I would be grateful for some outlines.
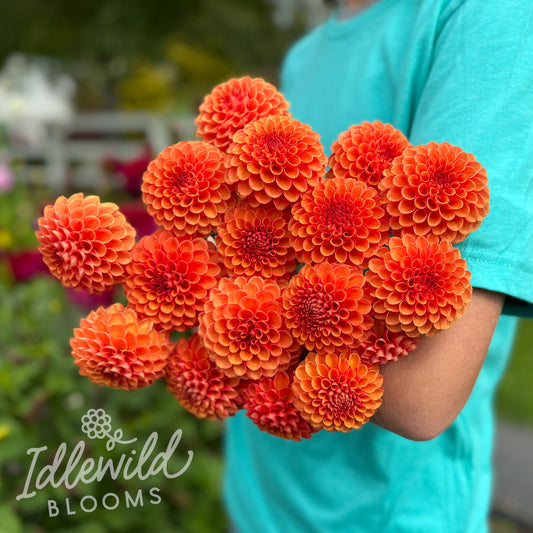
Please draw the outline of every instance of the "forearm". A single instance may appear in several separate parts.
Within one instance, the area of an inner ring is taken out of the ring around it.
[[[379,426],[412,440],[428,440],[438,435],[450,425],[460,412],[469,397],[483,363],[499,316],[503,305],[504,295],[488,291],[476,289],[464,315],[450,328],[433,337],[423,337],[416,350],[398,361],[384,365],[381,369],[384,377],[384,392],[382,405],[371,420]]]

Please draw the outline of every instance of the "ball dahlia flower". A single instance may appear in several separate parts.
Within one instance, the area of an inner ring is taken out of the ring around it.
[[[220,256],[224,263],[226,270],[230,276],[249,276],[258,275],[264,278],[287,278],[295,271],[297,264],[294,249],[290,246],[288,227],[290,215],[289,211],[279,211],[274,208],[253,208],[244,202],[238,204],[237,207],[227,212],[224,221],[218,228],[216,243]]]
[[[116,303],[107,308],[100,307],[81,320],[79,328],[74,329],[74,336],[70,342],[75,363],[80,368],[79,373],[97,384],[128,390],[138,389],[151,384],[156,379],[163,376],[169,353],[170,346],[166,336],[155,329],[151,320],[139,318],[134,310]]]
[[[435,234],[441,238],[455,243],[464,240],[468,234],[476,230],[489,211],[489,193],[487,175],[485,170],[472,154],[464,152],[459,148],[447,143],[438,144],[433,141],[428,144],[407,148],[402,155],[394,160],[390,169],[385,171],[385,176],[379,186],[386,197],[387,209],[391,217],[391,226],[393,230],[419,235]]]
[[[448,241],[441,241],[434,235],[416,237],[407,233],[402,238],[392,237],[389,244],[390,250],[381,257],[370,260],[367,278],[373,289],[372,293],[375,298],[374,311],[377,317],[384,320],[388,329],[394,332],[404,331],[408,336],[432,335],[451,326],[453,322],[461,316],[472,296],[471,277],[465,260],[461,258],[460,252]]]
[[[190,142],[179,142],[164,149],[149,165],[143,176],[142,189],[142,198],[150,214],[159,225],[179,236],[186,235],[209,235],[223,219],[223,213],[235,203],[230,190],[224,179],[223,154],[215,147],[200,140]]]
[[[226,182],[231,185],[236,185],[238,194],[243,198],[247,198],[256,205],[273,202],[277,209],[284,210],[311,187],[315,186],[325,173],[327,158],[319,140],[320,136],[307,125],[285,116],[272,116],[260,119],[247,125],[236,133],[225,160],[226,172]]]
[[[292,207],[292,219],[289,224],[289,230],[291,234],[291,243],[300,262],[317,263],[324,261],[335,263],[344,263],[357,266],[364,264],[389,237],[388,216],[375,190],[354,179],[338,177],[333,179],[322,180],[311,190],[304,194],[300,202]]]
[[[383,379],[377,367],[364,364],[355,352],[344,352],[337,355],[311,352],[297,367],[294,374],[293,390],[295,394],[294,403],[301,413],[303,418],[317,429],[324,429],[331,432],[338,431],[346,432],[360,427],[369,420],[380,406],[383,392],[382,383]]]
[[[213,362],[199,335],[195,333],[188,339],[180,338],[170,354],[166,368],[165,378],[167,387],[185,409],[199,418],[216,419],[224,419],[235,414],[242,407],[242,399],[239,389],[240,379],[236,377],[228,377]]]
[[[135,231],[114,203],[101,203],[98,196],[84,196],[81,192],[68,197],[60,196],[53,205],[45,206],[43,215],[38,221],[39,228],[36,235],[40,243],[39,250],[50,271],[66,287],[75,287],[91,293],[100,293],[123,281],[125,274],[125,267],[131,260],[131,250],[135,243]]]
[[[370,317],[371,301],[366,297],[363,287],[366,279],[359,269],[343,264],[331,264],[324,262],[315,266],[307,265],[296,275],[292,277],[287,288],[283,291],[283,305],[285,322],[294,338],[307,349],[328,352],[335,352],[352,345],[359,339],[365,337],[366,331],[373,325]]]
[[[283,371],[278,373],[273,377],[250,382],[245,392],[244,407],[247,411],[247,415],[261,430],[285,439],[299,441],[303,438],[308,438],[317,430],[303,418],[301,414],[294,406],[295,395],[292,389],[293,374]]]
[[[220,272],[216,259],[216,254],[209,246],[206,240],[201,238],[177,237],[171,232],[161,229],[152,235],[144,237],[137,243],[132,252],[132,261],[127,267],[127,276],[123,283],[125,294],[131,307],[142,317],[151,318],[158,329],[184,331],[198,325],[198,315],[202,310],[210,290],[216,286]]]
[[[206,96],[199,108],[199,114],[195,122],[198,127],[197,136],[224,151],[228,148],[235,132],[241,129],[247,124],[260,118],[273,115],[288,115],[288,103],[280,92],[272,85],[259,78],[242,77],[238,79],[234,78],[215,87],[210,94]]]
[[[332,153],[329,158],[328,163],[330,167],[330,175],[353,178],[377,189],[379,184],[383,177],[384,171],[390,167],[394,158],[400,156],[409,145],[407,138],[398,130],[391,125],[376,121],[372,123],[366,122],[351,126],[348,130],[341,133],[338,138],[331,146]]]
[[[394,332],[389,330],[383,321],[379,320],[375,320],[372,328],[368,336],[357,345],[354,349],[360,357],[363,363],[372,365],[383,364],[400,359],[415,349],[418,344],[419,338],[412,338],[402,331]]]
[[[272,376],[277,372],[286,369],[297,360],[301,350],[290,334],[282,318],[281,290],[275,282],[255,276],[250,278],[241,276],[232,280],[225,278],[221,279],[218,286],[212,290],[200,318],[199,333],[217,365],[229,376],[236,376],[252,379],[259,379]]]

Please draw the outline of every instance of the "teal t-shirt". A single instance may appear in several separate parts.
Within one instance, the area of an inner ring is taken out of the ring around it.
[[[340,21],[334,16],[291,48],[283,68],[282,90],[289,101],[293,115],[319,132],[327,152],[339,133],[360,122],[377,120],[390,123],[407,135],[412,144],[447,141],[475,155],[488,171],[492,210],[479,229],[459,245],[471,271],[473,286],[504,293],[527,303],[533,303],[533,51],[533,4],[528,0],[380,0],[354,18]],[[493,429],[492,403],[496,387],[506,364],[516,325],[515,317],[501,317],[490,349],[469,401],[455,422],[442,434],[429,442],[413,442],[370,424],[348,434],[320,432],[299,443],[279,439],[258,430],[243,412],[227,423],[225,497],[231,519],[240,533],[346,532],[375,533],[484,533],[490,500]]]

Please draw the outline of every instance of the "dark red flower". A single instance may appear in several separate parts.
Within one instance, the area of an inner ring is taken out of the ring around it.
[[[372,365],[379,364],[384,364],[391,361],[396,361],[414,350],[418,344],[419,339],[410,337],[402,331],[396,332],[390,331],[383,322],[379,320],[375,320],[371,331],[367,338],[361,341],[354,349],[359,355],[363,363]]]
[[[244,407],[247,411],[247,415],[261,430],[282,438],[299,441],[303,438],[310,438],[312,433],[316,431],[302,416],[300,412],[294,406],[294,393],[292,389],[293,374],[281,371],[273,377],[250,383],[246,389]]]
[[[198,334],[194,333],[189,339],[180,338],[171,353],[167,363],[165,379],[168,388],[184,408],[199,418],[218,419],[224,419],[235,414],[242,407],[242,399],[239,388],[240,379],[235,377],[229,377],[220,370],[210,358],[209,353]]]

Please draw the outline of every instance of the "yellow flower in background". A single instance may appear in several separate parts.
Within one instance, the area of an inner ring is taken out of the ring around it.
[[[120,81],[118,89],[120,97],[120,105],[123,109],[132,110],[149,110],[156,111],[165,109],[171,104],[173,95],[172,84],[172,74],[167,69],[144,63],[135,67],[131,75]]]
[[[0,228],[0,250],[7,250],[11,248],[14,242],[13,236],[11,232],[7,229],[3,228]]]

